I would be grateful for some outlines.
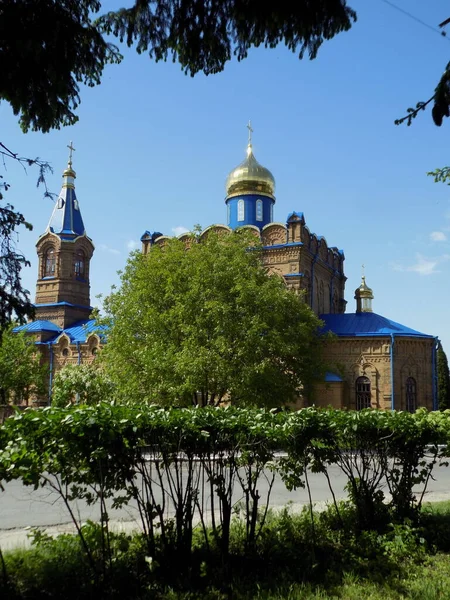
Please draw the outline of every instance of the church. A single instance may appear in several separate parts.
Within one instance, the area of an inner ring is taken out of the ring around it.
[[[329,368],[324,380],[316,385],[314,399],[299,398],[299,407],[311,404],[353,409],[372,408],[413,411],[422,406],[431,410],[437,408],[436,360],[437,338],[414,330],[373,312],[372,303],[374,297],[363,276],[360,286],[354,291],[355,312],[348,312],[345,296],[344,252],[335,246],[329,246],[325,238],[309,231],[303,212],[291,212],[283,223],[274,220],[275,196],[275,178],[254,156],[251,136],[252,130],[249,123],[249,137],[245,159],[226,178],[226,195],[227,225],[210,225],[201,235],[212,229],[227,231],[242,227],[251,229],[260,239],[263,249],[263,261],[269,271],[283,278],[287,287],[301,296],[324,323],[323,330],[334,334],[334,340],[327,344],[325,360]],[[92,361],[105,339],[91,319],[89,266],[95,249],[92,240],[87,236],[75,191],[75,172],[72,165],[72,145],[68,164],[63,174],[62,188],[45,232],[39,237],[36,247],[39,260],[35,304],[36,320],[18,328],[34,336],[36,343],[50,367],[49,396],[50,403],[53,373],[67,364],[80,364]],[[163,244],[168,237],[158,232],[146,231],[141,237],[142,251],[145,255],[154,244]],[[186,239],[190,234],[181,234],[180,239]]]

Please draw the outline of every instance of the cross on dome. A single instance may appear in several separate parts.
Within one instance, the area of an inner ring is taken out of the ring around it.
[[[251,145],[252,141],[252,137],[253,129],[251,126],[251,122],[249,119],[247,126],[248,132],[248,144]]]
[[[248,130],[248,138],[247,155],[250,155],[252,152],[252,136],[253,130],[251,126],[251,122],[249,119],[247,126],[246,126]]]
[[[75,147],[74,149],[73,144],[72,140],[68,146],[67,146],[69,150],[69,157],[68,164],[71,168],[72,166],[72,155],[74,150],[75,152]]]

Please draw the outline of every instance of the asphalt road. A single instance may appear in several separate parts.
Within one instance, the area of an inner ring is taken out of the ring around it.
[[[69,513],[62,500],[55,492],[45,488],[35,490],[24,486],[17,480],[4,485],[5,490],[0,493],[0,545],[2,549],[28,543],[27,538],[30,528],[37,527],[42,528],[53,534],[73,530]],[[298,510],[308,502],[308,493],[304,488],[291,492],[287,491],[282,481],[276,478],[270,497],[270,508],[280,508],[291,502],[293,510]],[[443,466],[435,468],[435,479],[429,482],[426,498],[431,501],[450,499],[450,468]],[[126,507],[116,510],[111,509],[109,515],[116,530],[130,530],[139,528],[137,508],[131,504]],[[309,479],[313,502],[318,506],[323,506],[332,499],[325,476],[318,474],[310,474]],[[99,510],[97,506],[89,506],[81,502],[71,504],[80,522],[99,519]],[[330,476],[335,494],[338,499],[346,498],[345,486],[346,480],[337,467],[330,467]],[[267,482],[262,478],[259,488],[262,504],[266,503]],[[238,503],[240,499],[237,494],[234,501]]]

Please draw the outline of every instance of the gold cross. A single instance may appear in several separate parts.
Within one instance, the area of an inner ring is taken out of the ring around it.
[[[252,142],[252,134],[253,130],[251,126],[251,122],[250,119],[247,125],[248,131],[248,145],[251,146]]]
[[[69,149],[69,165],[72,166],[72,154],[75,149],[73,146],[73,142],[71,141],[69,145],[67,146]]]

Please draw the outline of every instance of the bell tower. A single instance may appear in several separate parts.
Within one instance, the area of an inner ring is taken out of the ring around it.
[[[69,146],[69,158],[67,167],[63,173],[63,184],[45,233],[39,237],[36,245],[39,261],[35,305],[36,319],[50,321],[62,328],[70,327],[78,321],[88,319],[92,310],[90,303],[90,281],[89,277],[90,263],[94,250],[92,240],[87,236],[75,191],[75,183],[76,174],[72,166],[72,155],[74,150],[72,142]]]

